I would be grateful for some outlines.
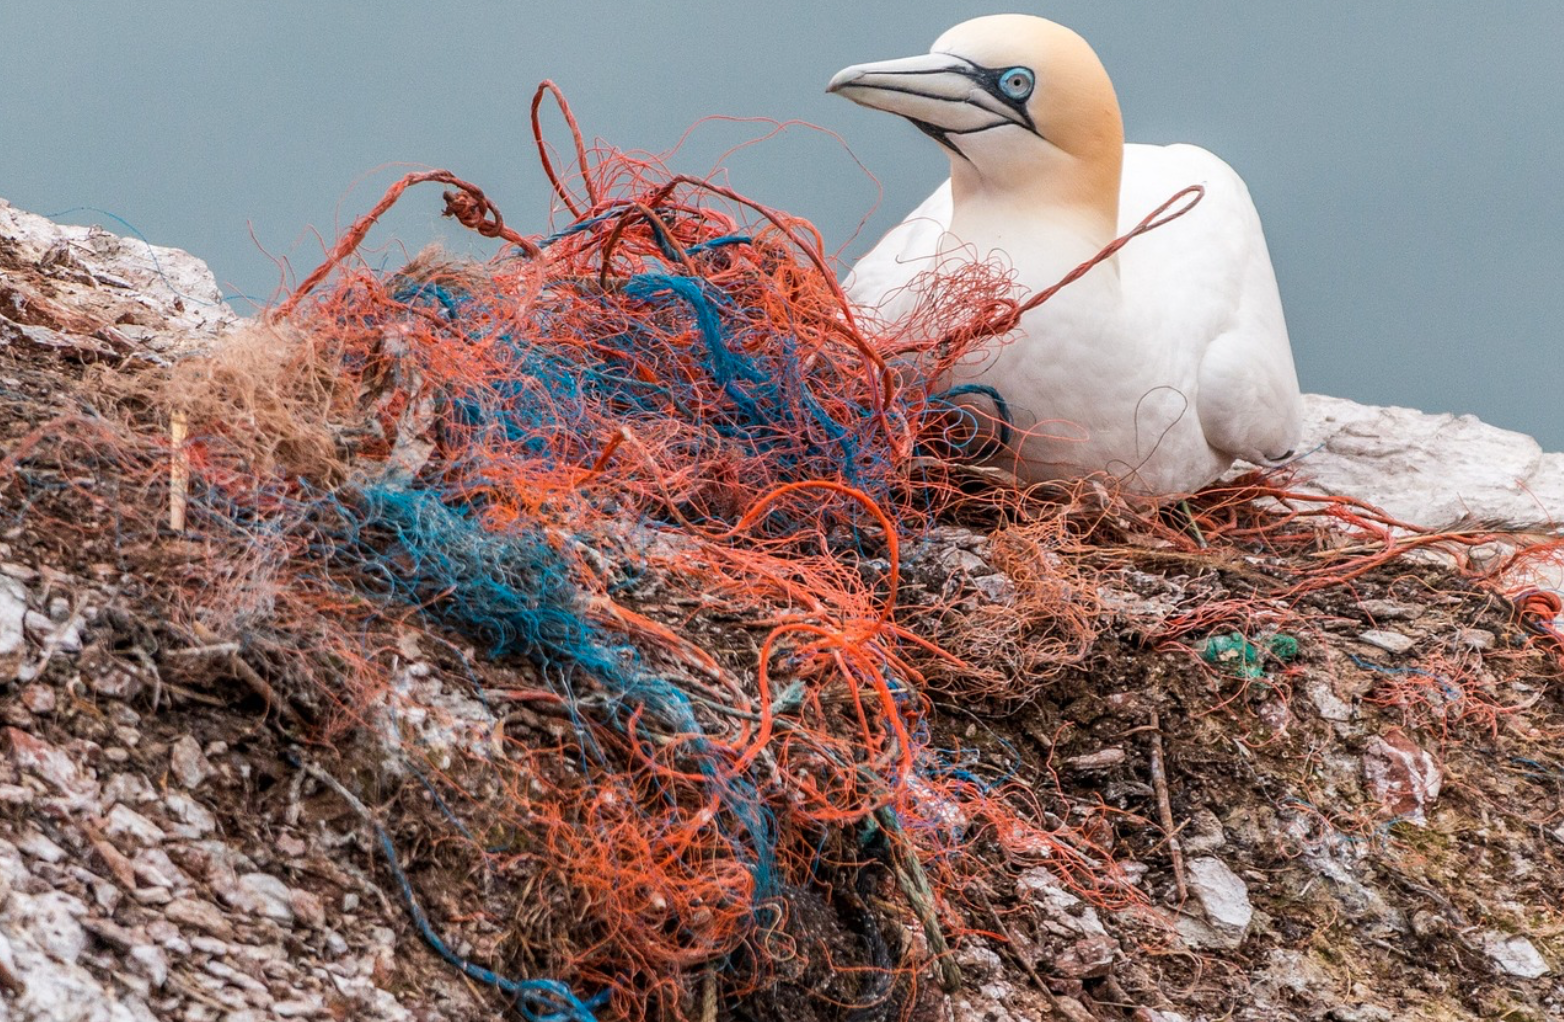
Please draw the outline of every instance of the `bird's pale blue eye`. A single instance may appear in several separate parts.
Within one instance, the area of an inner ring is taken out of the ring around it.
[[[1012,100],[1021,101],[1027,99],[1032,92],[1035,85],[1035,76],[1030,69],[1023,67],[1016,67],[1005,71],[1000,75],[999,86],[1002,92]]]

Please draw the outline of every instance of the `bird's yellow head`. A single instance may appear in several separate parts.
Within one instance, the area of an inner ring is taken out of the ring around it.
[[[955,186],[1024,191],[1049,190],[1054,200],[1110,205],[1115,213],[1123,152],[1122,118],[1112,83],[1092,47],[1074,31],[1044,19],[1025,15],[995,15],[964,22],[939,37],[928,55],[850,66],[833,77],[827,89],[860,104],[905,116],[949,151]]]

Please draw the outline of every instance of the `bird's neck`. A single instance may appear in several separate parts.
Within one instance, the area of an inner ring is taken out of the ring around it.
[[[1032,290],[1048,286],[1107,246],[1117,236],[1121,147],[1111,166],[1090,168],[1061,152],[1027,180],[1006,182],[980,176],[972,166],[952,160],[953,213],[947,238],[982,260],[999,253],[1023,274],[1017,282]],[[1105,285],[1117,279],[1116,258],[1106,261],[1093,277]]]
[[[952,157],[953,234],[961,235],[964,220],[973,242],[1010,222],[1014,228],[1033,230],[1045,224],[1049,232],[1062,235],[1058,240],[1078,239],[1079,247],[1091,249],[1084,258],[1101,250],[1117,236],[1124,147],[1122,132],[1116,119],[1109,129],[1076,143],[1071,151],[1043,142],[1023,160],[1017,160],[967,159]]]

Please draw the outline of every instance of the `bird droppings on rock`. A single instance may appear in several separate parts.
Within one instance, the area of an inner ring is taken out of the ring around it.
[[[11,577],[0,575],[0,677],[14,677],[22,664],[26,635],[25,622],[28,611],[28,592],[23,585]]]
[[[1328,677],[1313,677],[1305,685],[1305,694],[1323,719],[1340,723],[1350,722],[1354,717],[1353,709],[1349,704],[1338,697]]]
[[[86,771],[81,769],[73,758],[52,745],[16,728],[8,728],[6,732],[10,747],[13,761],[20,770],[43,780],[66,799],[66,803],[74,807],[87,803],[97,793],[97,784]]]

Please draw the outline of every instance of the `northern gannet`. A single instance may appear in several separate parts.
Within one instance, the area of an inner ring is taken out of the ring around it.
[[[1115,89],[1094,50],[1075,32],[1036,16],[1000,15],[968,21],[943,34],[926,55],[848,67],[832,78],[827,91],[907,118],[948,150],[952,176],[855,266],[847,282],[849,298],[886,320],[903,319],[917,303],[920,287],[961,261],[997,259],[1014,270],[1017,298],[1048,288],[1191,183],[1204,185],[1206,195],[1188,215],[1140,237],[1023,317],[1005,343],[990,343],[979,363],[960,366],[946,384],[980,384],[1004,397],[1014,429],[1008,447],[989,459],[1025,484],[1108,473],[1128,491],[1152,496],[1191,492],[1213,480],[1238,459],[1270,465],[1291,455],[1300,438],[1301,400],[1275,276],[1255,207],[1241,178],[1220,159],[1195,145],[1126,145]],[[990,416],[995,408],[969,391],[961,400]]]

